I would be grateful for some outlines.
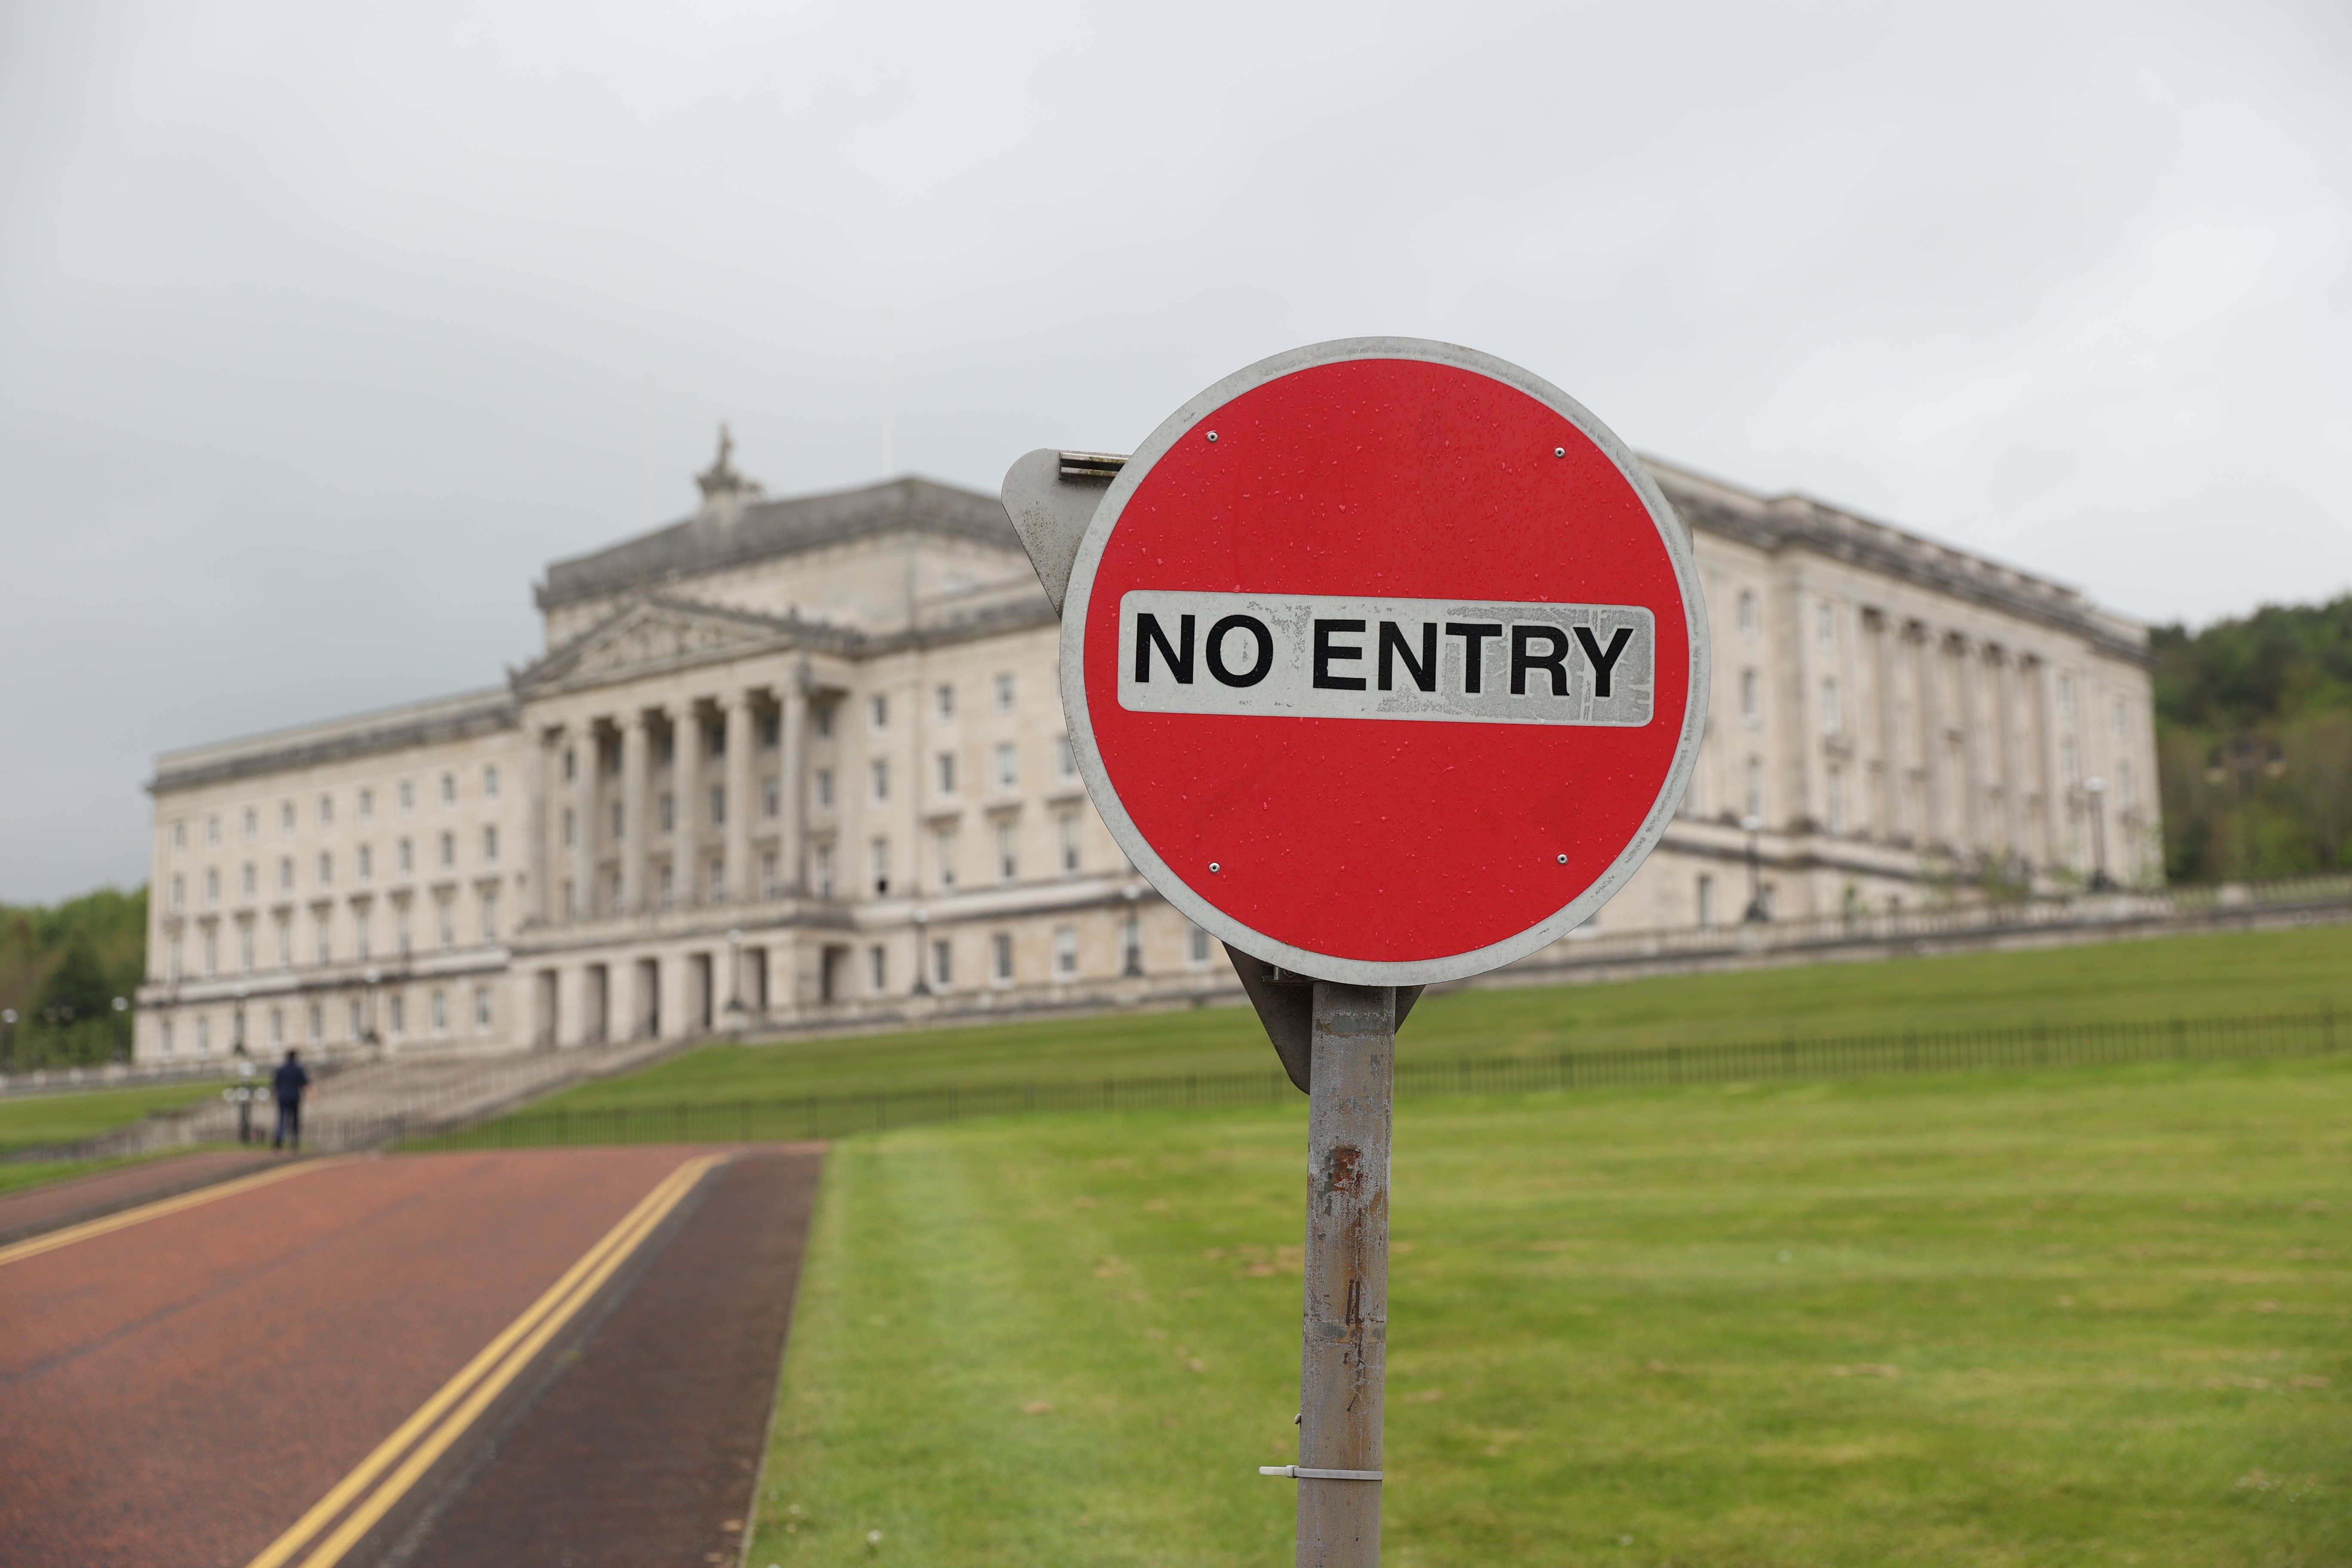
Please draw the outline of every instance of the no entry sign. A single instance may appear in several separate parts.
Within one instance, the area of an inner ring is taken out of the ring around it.
[[[1529,372],[1461,347],[1414,340],[1360,339],[1315,345],[1262,362],[1212,387],[1166,421],[1117,474],[1080,540],[1063,608],[1063,694],[1078,763],[1098,809],[1132,863],[1172,903],[1230,946],[1309,976],[1362,985],[1409,985],[1458,978],[1509,963],[1557,939],[1599,908],[1653,847],[1681,796],[1705,723],[1707,676],[1703,612],[1686,533],[1631,451],[1578,404]]]

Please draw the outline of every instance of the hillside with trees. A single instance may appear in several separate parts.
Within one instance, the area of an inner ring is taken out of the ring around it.
[[[17,1069],[39,1066],[100,1062],[129,1054],[129,1015],[113,1009],[114,997],[132,997],[143,974],[147,895],[143,888],[128,894],[110,888],[52,906],[0,906],[0,1008],[16,1013],[17,1021],[0,1039],[9,1051],[0,1067]]]
[[[2315,606],[2265,606],[2246,618],[2222,620],[2192,634],[2179,625],[2156,628],[2152,637],[2167,870],[2174,882],[2200,882],[2274,878],[2352,868],[2352,595]]]

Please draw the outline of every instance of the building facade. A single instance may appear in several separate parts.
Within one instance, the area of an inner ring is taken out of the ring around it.
[[[551,568],[538,590],[545,651],[499,688],[160,756],[153,783],[151,963],[135,1035],[142,1060],[299,1047],[484,1051],[1226,994],[1234,980],[1214,943],[1142,885],[1093,812],[1071,757],[1057,696],[1058,623],[996,498],[910,478],[846,493],[772,500],[731,468],[724,438],[692,518]],[[1768,499],[1653,461],[1651,468],[1693,535],[1715,640],[1712,712],[1692,786],[1662,845],[1593,924],[1666,928],[2152,881],[2160,870],[2146,628],[2089,605],[2079,593],[1794,495]]]

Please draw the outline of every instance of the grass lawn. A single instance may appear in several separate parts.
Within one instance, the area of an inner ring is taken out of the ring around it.
[[[165,1156],[154,1155],[106,1160],[54,1162],[43,1161],[0,1164],[0,1195],[40,1185]],[[187,1152],[175,1150],[172,1154]]]
[[[1595,984],[1465,991],[1423,999],[1399,1037],[1401,1060],[1546,1054],[1565,1047],[1644,1046],[2028,1025],[2273,1014],[2341,1005],[2352,1017],[2352,923],[2276,932],[2193,936],[2045,951],[1835,964]],[[694,1104],[956,1084],[1271,1069],[1276,1060],[1252,1012],[1237,1006],[704,1048],[635,1075],[583,1085],[541,1107]]]
[[[1431,1564],[2344,1564],[2352,1552],[2352,1066],[2341,1058],[1405,1102],[1395,1134],[1385,1561]],[[803,1279],[763,1485],[753,1563],[1265,1564],[1288,1560],[1294,1485],[1254,1471],[1295,1458],[1304,1102],[1281,1110],[1040,1118],[904,1130],[835,1145]]]
[[[218,1080],[153,1086],[62,1094],[30,1094],[0,1099],[0,1152],[74,1142],[138,1121],[153,1111],[168,1110],[219,1094],[223,1086]]]

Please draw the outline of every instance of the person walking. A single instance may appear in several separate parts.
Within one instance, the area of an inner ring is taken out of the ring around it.
[[[290,1048],[286,1051],[283,1062],[274,1072],[272,1081],[278,1113],[271,1147],[289,1146],[299,1152],[300,1131],[300,1110],[312,1079],[299,1062],[298,1050]]]

